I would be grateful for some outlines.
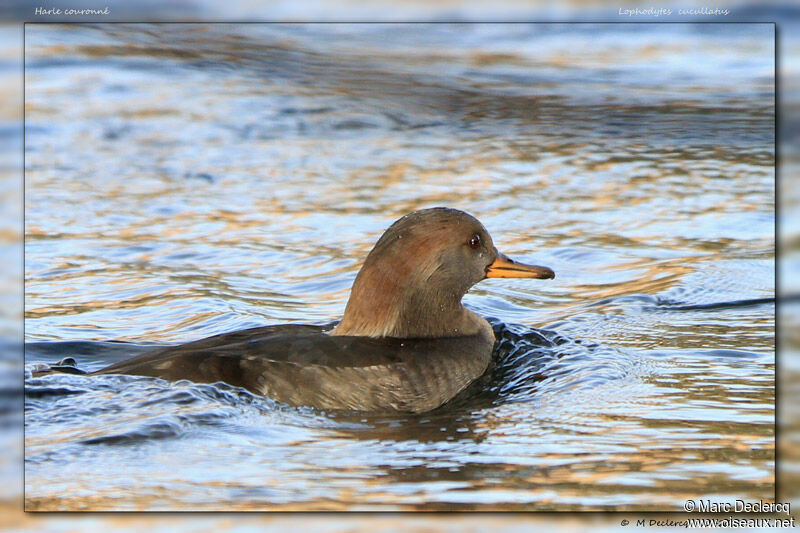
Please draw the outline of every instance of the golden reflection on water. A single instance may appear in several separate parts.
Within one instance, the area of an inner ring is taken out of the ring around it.
[[[516,258],[554,267],[554,282],[524,285],[513,280],[485,280],[467,296],[468,304],[485,316],[555,330],[580,344],[543,357],[545,369],[528,360],[511,370],[503,402],[421,419],[346,419],[359,427],[323,425],[305,412],[259,411],[212,401],[186,411],[158,403],[140,412],[135,386],[67,406],[102,410],[117,403],[137,423],[222,409],[226,423],[184,435],[180,451],[171,438],[153,439],[125,450],[76,443],[111,431],[91,416],[66,429],[32,408],[26,504],[28,510],[182,509],[226,510],[481,509],[677,509],[682,500],[702,494],[769,500],[774,485],[774,306],[763,304],[691,312],[671,306],[768,299],[774,294],[772,99],[758,96],[772,87],[760,59],[770,48],[755,36],[745,58],[734,58],[698,33],[688,37],[720,59],[711,76],[693,69],[681,73],[700,85],[696,100],[673,98],[684,86],[660,88],[644,73],[603,80],[619,59],[602,46],[575,55],[558,43],[529,52],[485,52],[468,47],[416,49],[414,54],[333,39],[330,51],[304,39],[215,27],[30,27],[26,109],[29,136],[26,155],[26,321],[28,341],[83,341],[182,342],[259,323],[327,322],[341,316],[355,272],[379,235],[394,219],[419,208],[445,204],[470,211],[483,221],[501,250]],[[657,45],[650,34],[616,41],[636,63],[648,64],[662,55],[698,57],[686,44]],[[91,454],[70,454],[73,445],[125,466],[129,475],[123,482],[92,471]],[[45,457],[53,449],[71,458],[59,478]],[[747,80],[742,93],[728,94],[729,80]],[[594,80],[588,93],[572,70]],[[72,44],[50,42],[74,30]],[[197,427],[181,418],[176,424],[190,433]],[[47,64],[51,58],[70,58],[75,64]],[[654,101],[620,102],[625,94]],[[285,442],[263,427],[274,423]]]

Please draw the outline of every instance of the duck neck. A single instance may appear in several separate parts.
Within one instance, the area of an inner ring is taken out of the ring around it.
[[[354,285],[342,320],[332,333],[333,335],[379,337],[412,338],[448,337],[475,335],[488,325],[485,320],[467,309],[461,303],[461,294],[421,290],[410,287],[400,287],[392,283],[382,286],[380,290],[370,290],[369,285],[359,284],[358,278]]]

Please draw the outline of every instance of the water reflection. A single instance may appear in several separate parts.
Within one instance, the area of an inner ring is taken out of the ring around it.
[[[374,242],[391,221],[412,210],[443,204],[475,213],[501,248],[522,261],[553,265],[559,277],[546,287],[496,279],[480,283],[464,301],[492,321],[501,340],[493,373],[446,407],[420,417],[331,413],[289,408],[224,385],[169,384],[158,380],[29,375],[26,381],[26,496],[29,509],[675,509],[688,497],[771,499],[774,461],[774,221],[773,26],[585,25],[348,26],[344,25],[28,25],[26,37],[26,362],[51,364],[69,355],[90,371],[153,347],[269,323],[323,323],[340,318],[355,272]],[[118,464],[127,476],[109,475],[98,465]]]

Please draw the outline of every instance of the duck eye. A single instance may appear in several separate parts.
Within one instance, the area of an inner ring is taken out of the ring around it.
[[[469,242],[469,246],[473,249],[478,249],[481,245],[481,239],[479,235],[478,234],[474,234],[471,238]]]

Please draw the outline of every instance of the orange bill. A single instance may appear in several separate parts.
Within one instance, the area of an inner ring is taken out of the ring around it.
[[[496,260],[488,266],[486,276],[488,278],[525,278],[548,279],[553,279],[555,275],[552,269],[543,266],[529,265],[517,262],[498,252]]]

